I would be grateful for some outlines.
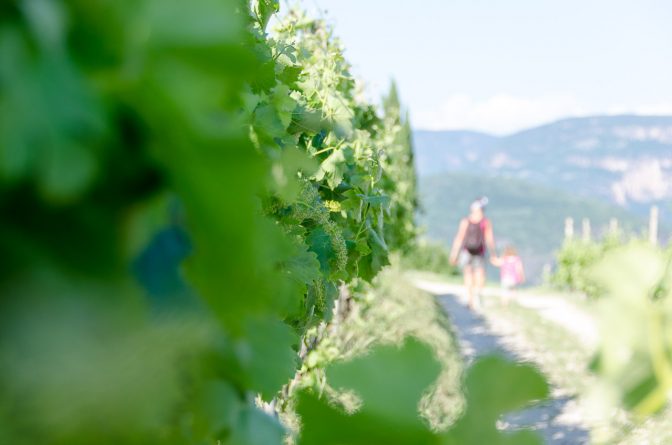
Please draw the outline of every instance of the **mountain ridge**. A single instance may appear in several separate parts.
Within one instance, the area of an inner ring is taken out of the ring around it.
[[[466,172],[471,174],[517,178],[588,198],[606,201],[643,215],[651,204],[662,206],[665,213],[672,196],[672,116],[616,115],[598,115],[594,116],[567,118],[502,136],[467,130],[451,130],[439,131],[415,130],[414,135],[416,165],[420,177],[449,172]]]
[[[625,119],[630,120],[640,120],[646,123],[659,120],[666,124],[672,124],[672,115],[655,115],[633,114],[594,114],[596,115],[574,116],[562,118],[545,123],[536,125],[509,133],[500,135],[480,130],[466,129],[454,129],[434,130],[419,128],[415,128],[413,132],[434,133],[465,133],[499,139],[512,137],[517,135],[558,125],[581,121],[591,120],[595,121],[604,120],[616,121]]]

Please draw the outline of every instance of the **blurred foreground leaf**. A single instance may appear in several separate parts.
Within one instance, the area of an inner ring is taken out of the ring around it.
[[[378,347],[367,356],[348,362],[334,365],[327,370],[328,379],[334,387],[341,389],[354,389],[362,399],[363,405],[359,411],[350,415],[311,394],[305,392],[299,395],[298,410],[303,425],[299,445],[400,444],[425,444],[436,443],[436,436],[427,428],[418,415],[418,402],[423,393],[438,375],[440,368],[428,347],[414,339],[409,339],[401,349],[391,346]]]
[[[418,401],[437,376],[440,369],[427,346],[411,338],[400,349],[391,346],[379,347],[366,356],[347,363],[332,365],[327,371],[328,380],[338,389],[351,389],[362,399],[362,407],[353,414],[349,414],[310,393],[304,392],[299,395],[298,412],[301,416],[303,427],[299,441],[300,445],[332,444],[336,445],[411,444],[475,445],[479,444],[526,445],[542,444],[542,440],[535,432],[523,431],[512,433],[496,430],[496,421],[503,414],[526,407],[532,402],[548,397],[548,386],[541,374],[531,366],[511,363],[500,357],[487,357],[478,361],[468,369],[465,385],[467,409],[448,432],[440,433],[432,432],[418,414]]]
[[[447,434],[444,444],[457,445],[467,444],[516,445],[525,445],[542,444],[543,440],[535,433],[529,431],[503,432],[497,430],[496,423],[501,415],[526,407],[533,401],[544,399],[549,395],[549,387],[541,373],[532,366],[523,364],[514,364],[498,356],[482,358],[468,369],[465,385],[467,410]]]
[[[672,347],[672,270],[670,266],[671,256],[645,243],[632,243],[608,254],[591,270],[592,275],[607,291],[607,296],[598,302],[596,307],[601,334],[601,343],[593,367],[605,380],[609,386],[607,390],[617,394],[624,406],[641,417],[660,411],[669,401],[669,395],[672,390],[672,358],[670,354]],[[603,398],[607,402],[611,399],[606,393]]]

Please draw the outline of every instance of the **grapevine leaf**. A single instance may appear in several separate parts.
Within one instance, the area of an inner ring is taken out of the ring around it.
[[[297,363],[297,354],[291,347],[298,343],[298,338],[289,326],[279,321],[270,319],[249,319],[245,328],[245,339],[237,346],[238,356],[243,368],[247,382],[250,388],[260,393],[265,400],[271,400],[285,383],[289,381],[296,371]]]
[[[289,87],[285,85],[281,84],[275,88],[272,101],[280,120],[286,129],[290,125],[294,111],[297,107],[297,103],[291,96]]]
[[[331,237],[321,228],[317,228],[310,233],[306,240],[309,246],[309,250],[315,253],[320,265],[320,269],[324,275],[329,276],[331,272],[331,260],[335,255],[332,244]]]
[[[477,444],[508,445],[541,445],[544,441],[538,436],[528,431],[509,433],[500,432],[496,427],[497,420],[503,414],[523,408],[533,401],[547,398],[549,391],[549,387],[541,373],[530,365],[512,363],[499,356],[489,356],[476,361],[468,370],[465,385],[467,409],[464,413],[444,436],[446,445]]]
[[[53,140],[54,144],[51,148],[50,156],[45,159],[40,185],[44,194],[57,199],[68,198],[76,196],[91,182],[95,175],[97,168],[96,160],[90,151],[82,145],[64,140]]]
[[[333,127],[334,132],[338,137],[345,138],[351,137],[353,133],[353,112],[347,105],[344,98],[339,95],[327,95],[324,106],[329,120]]]
[[[390,204],[391,200],[389,196],[381,195],[382,196],[362,195],[358,195],[363,201],[372,205],[376,205],[377,206],[381,205],[386,207]]]
[[[293,280],[297,281],[303,284],[309,284],[320,278],[320,264],[315,253],[310,251],[303,251],[293,256],[284,266],[284,268]]]
[[[253,46],[254,55],[258,64],[255,69],[252,76],[249,80],[250,87],[253,92],[260,94],[268,93],[276,84],[276,75],[275,75],[277,67],[276,61],[273,56],[273,52],[271,48],[267,43],[257,42],[257,44]]]
[[[247,115],[253,115],[254,111],[259,104],[262,98],[260,95],[253,93],[251,89],[246,89],[241,95],[243,103],[243,109]]]
[[[279,0],[256,0],[254,8],[257,20],[262,30],[265,30],[270,19],[272,15],[279,11]]]
[[[278,421],[267,414],[262,412],[256,407],[248,405],[241,410],[238,417],[238,421],[231,437],[227,440],[219,443],[226,445],[280,445],[284,444],[285,430]]]
[[[240,16],[231,13],[231,5],[227,2],[223,2],[216,0],[200,0],[196,2],[191,2],[188,6],[178,0],[148,0],[146,6],[144,18],[151,24],[151,38],[154,45],[166,47],[176,46],[177,47],[209,45],[235,41],[243,32]]]
[[[660,411],[669,401],[668,395],[672,387],[672,361],[665,351],[669,349],[669,340],[664,333],[670,331],[670,323],[659,305],[670,304],[669,288],[672,283],[672,273],[662,252],[649,245],[634,243],[610,252],[590,270],[590,276],[607,291],[607,295],[597,303],[598,322],[603,335],[593,369],[601,374],[609,389],[620,396],[623,405],[642,417]]]
[[[324,121],[321,114],[318,110],[312,109],[301,105],[294,111],[293,120],[295,122],[296,130],[319,134],[322,130],[327,130],[329,126]]]
[[[368,244],[366,240],[362,238],[362,239],[358,240],[356,244],[356,248],[359,253],[363,256],[369,255],[372,251]]]
[[[296,90],[298,87],[297,83],[302,72],[302,68],[299,66],[285,66],[282,70],[277,76],[278,81],[286,85],[292,89]]]
[[[250,82],[250,85],[253,92],[258,93],[268,90],[274,86],[276,82],[275,73],[275,63],[271,60],[269,60],[259,66]],[[270,51],[269,54],[264,53],[263,56],[266,56],[270,59]]]
[[[305,176],[312,176],[317,169],[317,162],[306,153],[296,147],[288,147],[283,149],[279,160],[275,162],[271,170],[272,178],[271,188],[285,203],[290,204],[295,202],[301,189],[301,184],[298,174],[300,172]]]
[[[435,436],[423,423],[418,415],[418,403],[423,393],[438,375],[440,367],[433,357],[429,348],[415,339],[408,339],[402,347],[386,346],[377,347],[367,356],[345,363],[336,364],[327,369],[327,378],[335,387],[355,390],[362,399],[362,408],[351,416],[306,392],[302,392],[298,398],[298,412],[302,419],[303,427],[299,440],[299,445],[405,444],[423,444],[438,443]]]
[[[99,104],[71,62],[62,52],[55,42],[45,42],[43,58],[37,62],[32,60],[31,50],[21,34],[14,30],[5,29],[0,36],[0,84],[13,86],[0,91],[0,175],[13,180],[19,180],[30,174],[35,174],[34,180],[45,197],[59,201],[75,199],[90,185],[98,171],[96,148],[104,134],[103,114]],[[60,29],[62,25],[52,17],[47,20],[56,29]],[[38,8],[34,5],[31,16],[39,17]],[[56,12],[48,7],[49,15]]]
[[[433,357],[429,347],[417,340],[409,337],[401,349],[393,346],[381,346],[365,357],[348,362],[335,364],[327,370],[327,378],[335,388],[346,388],[354,390],[363,400],[367,411],[375,412],[387,419],[413,423],[419,420],[417,414],[417,404],[422,393],[437,377],[440,367]],[[404,382],[403,386],[398,384]],[[394,392],[389,390],[395,388]]]
[[[306,310],[310,311],[310,306],[307,306],[307,300],[311,299],[310,293],[321,280],[321,276],[320,264],[315,253],[307,250],[307,245],[296,243],[290,256],[286,262],[280,266],[288,278],[284,286],[276,288],[279,293],[286,293],[292,296],[302,296],[306,295],[306,299],[301,299],[304,301],[297,301],[293,307],[288,307],[286,313],[289,320],[294,319],[294,326],[296,323],[295,317],[299,317],[306,314]],[[316,304],[314,298],[310,304]]]
[[[254,127],[258,134],[263,137],[263,140],[267,143],[272,144],[276,138],[280,138],[285,135],[286,127],[278,113],[278,111],[272,104],[266,103],[262,103],[255,109],[254,116]]]
[[[218,380],[205,383],[200,390],[196,402],[195,429],[216,434],[222,431],[234,429],[243,408],[241,400],[235,389],[229,382]]]
[[[370,254],[361,254],[357,261],[357,269],[360,277],[367,281],[371,281],[383,267],[389,264],[388,253],[377,241],[366,242],[370,249]]]
[[[326,177],[328,186],[333,190],[342,182],[346,167],[344,151],[340,149],[334,149],[330,155],[322,162],[315,178],[319,181]]]
[[[333,314],[334,301],[339,297],[339,291],[337,286],[332,282],[328,282],[325,284],[324,295],[324,301],[320,309],[323,317],[326,322],[330,322],[332,318]]]
[[[318,167],[314,159],[309,156],[306,152],[294,147],[289,147],[284,150],[282,156],[282,161],[285,169],[294,173],[301,171],[306,176],[312,176]]]
[[[342,194],[345,198],[341,203],[341,208],[345,210],[351,211],[355,211],[360,208],[361,205],[363,209],[362,203],[361,194],[355,190],[351,189],[351,190],[346,191]],[[355,218],[359,221],[361,218]]]

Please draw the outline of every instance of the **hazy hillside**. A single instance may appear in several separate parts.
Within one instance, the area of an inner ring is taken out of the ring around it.
[[[591,220],[594,232],[598,233],[606,229],[610,218],[617,217],[624,227],[637,231],[644,227],[645,221],[618,207],[610,204],[569,195],[543,186],[534,186],[527,182],[515,179],[499,178],[487,178],[459,173],[444,173],[421,178],[419,187],[423,211],[419,217],[421,223],[427,227],[427,237],[444,242],[447,246],[451,243],[460,219],[466,215],[470,202],[479,195],[487,195],[491,201],[486,214],[493,222],[498,246],[503,246],[510,243],[518,247],[530,271],[530,275],[536,275],[538,279],[544,264],[553,262],[553,253],[562,242],[565,217],[574,217],[576,230],[580,231],[581,218],[587,217]]]
[[[442,172],[464,172],[513,177],[565,191],[572,194],[613,203],[642,214],[646,212],[651,203],[659,203],[664,217],[668,212],[672,197],[672,117],[620,116],[604,116],[564,120],[503,137],[468,131],[415,131],[416,162],[421,177]]]

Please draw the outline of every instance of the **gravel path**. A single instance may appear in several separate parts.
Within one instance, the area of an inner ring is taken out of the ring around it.
[[[597,344],[599,337],[596,321],[588,314],[562,298],[556,296],[539,294],[532,295],[519,293],[513,298],[515,302],[521,306],[535,310],[543,317],[575,335],[583,343],[589,347],[593,347]],[[463,293],[463,287],[459,285],[425,280],[413,278],[416,287],[437,295],[459,295]],[[500,289],[488,287],[483,290],[483,296],[499,296]]]
[[[499,354],[518,362],[526,361],[511,341],[493,332],[484,318],[471,310],[456,296],[461,286],[444,285],[440,290],[437,283],[425,283],[419,282],[417,286],[437,295],[440,303],[450,318],[456,333],[465,362],[469,363],[479,356],[490,354]],[[576,403],[573,399],[562,395],[557,391],[552,391],[551,399],[530,409],[510,414],[500,421],[498,425],[501,429],[512,430],[527,428],[537,431],[544,437],[546,445],[581,445],[590,443],[589,432],[580,422],[580,418],[577,414]],[[574,308],[565,309],[564,315],[558,316],[546,305],[542,305],[541,310],[553,315],[556,323],[570,323],[569,315]],[[446,286],[450,286],[450,291],[446,292]],[[539,305],[539,301],[535,301],[533,304]]]

